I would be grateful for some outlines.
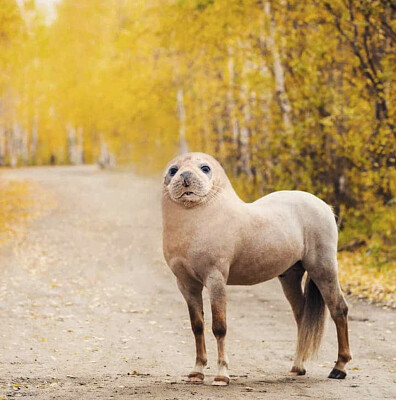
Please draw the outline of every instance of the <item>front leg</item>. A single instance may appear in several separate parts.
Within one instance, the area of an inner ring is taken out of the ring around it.
[[[215,271],[210,275],[209,275],[206,281],[206,286],[209,292],[211,304],[212,316],[212,328],[214,336],[216,337],[218,350],[218,369],[212,385],[225,386],[229,384],[230,380],[228,372],[228,359],[225,350],[225,339],[227,327],[226,322],[226,284],[225,279],[219,271]]]
[[[188,376],[188,381],[194,383],[203,383],[204,377],[204,367],[206,366],[207,362],[206,350],[204,334],[204,319],[202,293],[203,285],[199,282],[188,280],[188,282],[177,279],[177,284],[187,303],[189,312],[192,330],[195,336],[196,348],[196,359],[195,366]]]

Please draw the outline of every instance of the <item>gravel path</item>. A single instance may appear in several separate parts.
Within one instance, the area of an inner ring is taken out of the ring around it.
[[[158,180],[139,177],[129,172],[101,172],[93,167],[57,167],[53,168],[28,168],[5,172],[8,178],[33,180],[56,201],[57,205],[30,224],[28,230],[1,250],[0,273],[0,399],[24,398],[41,399],[187,399],[255,399],[259,398],[274,399],[309,397],[316,399],[396,399],[396,312],[360,303],[351,305],[351,343],[354,359],[349,365],[349,375],[343,382],[326,379],[336,357],[335,329],[331,321],[322,350],[317,360],[308,363],[308,374],[304,377],[292,377],[288,374],[295,344],[296,329],[289,306],[286,302],[277,280],[252,287],[229,287],[227,343],[232,377],[231,386],[224,388],[210,386],[216,363],[215,342],[209,325],[210,313],[206,293],[205,303],[209,365],[205,385],[195,386],[182,381],[192,367],[194,358],[194,346],[186,308],[172,275],[164,263],[161,248],[160,187]]]

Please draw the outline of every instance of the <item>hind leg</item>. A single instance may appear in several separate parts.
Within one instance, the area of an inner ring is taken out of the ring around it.
[[[338,356],[337,361],[333,369],[329,375],[329,378],[338,379],[344,379],[346,375],[345,365],[352,359],[349,343],[348,326],[348,306],[341,290],[337,274],[337,261],[335,256],[327,259],[323,259],[314,266],[312,264],[304,262],[309,275],[318,287],[329,310],[332,318],[336,326],[338,343]]]
[[[279,276],[279,279],[284,293],[291,306],[298,329],[299,329],[304,309],[305,300],[302,288],[302,279],[305,272],[302,266],[301,262],[294,265],[285,272]],[[297,375],[305,375],[306,371],[303,364],[303,356],[296,351],[296,353],[291,371],[292,374]]]

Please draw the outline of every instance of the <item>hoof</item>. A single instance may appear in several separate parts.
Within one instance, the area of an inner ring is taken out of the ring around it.
[[[214,379],[214,381],[212,383],[213,386],[228,386],[230,381],[230,378],[227,376],[216,376]]]
[[[189,374],[187,378],[187,382],[196,384],[200,384],[203,383],[204,378],[204,374],[203,374],[199,372],[193,372]]]
[[[290,372],[292,375],[297,376],[301,376],[306,374],[306,370],[304,368],[300,368],[293,366]]]
[[[346,372],[339,370],[335,368],[330,372],[328,378],[335,379],[345,379],[346,375],[347,375]]]

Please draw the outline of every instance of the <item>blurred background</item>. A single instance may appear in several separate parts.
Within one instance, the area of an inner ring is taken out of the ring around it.
[[[201,151],[210,153],[221,161],[241,197],[248,202],[275,190],[288,189],[307,190],[333,205],[340,230],[341,272],[345,290],[361,296],[390,302],[395,300],[396,283],[396,3],[392,0],[273,1],[253,0],[0,0],[0,165],[8,167],[97,163],[103,168],[129,165],[140,173],[155,174],[162,170],[168,160],[180,152]],[[19,192],[19,201],[5,194],[19,191],[4,186],[2,204],[23,204],[24,195]],[[3,220],[11,216],[3,211]]]

